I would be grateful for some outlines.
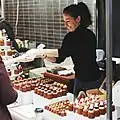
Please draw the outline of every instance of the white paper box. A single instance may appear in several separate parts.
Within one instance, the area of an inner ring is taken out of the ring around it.
[[[68,100],[73,101],[73,94],[69,93],[66,94],[68,95],[60,97],[51,99],[50,100],[39,95],[33,93],[33,102],[34,106],[38,108],[38,107],[43,108],[44,108],[44,106],[57,102],[61,101],[62,100]]]
[[[19,105],[23,105],[32,104],[33,102],[33,91],[23,92],[22,92],[18,90],[17,89],[18,95],[18,97],[16,101],[17,101]]]

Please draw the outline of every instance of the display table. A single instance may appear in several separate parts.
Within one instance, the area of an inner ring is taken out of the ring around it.
[[[36,120],[36,117],[34,112],[35,108],[34,105],[30,104],[30,105],[21,106],[19,107],[9,108],[10,112],[12,116],[13,120]],[[69,112],[68,112],[67,116],[63,117],[61,117],[46,110],[43,111],[45,112],[41,115],[43,116],[43,120],[92,120],[88,118],[81,115],[75,114],[77,113]],[[101,115],[101,116],[97,118],[97,117],[93,120],[107,120],[106,115]],[[117,115],[116,111],[114,112],[113,113],[113,120],[117,120]]]
[[[47,105],[58,102],[62,100],[68,100],[73,101],[74,97],[73,94],[69,93],[68,92],[66,96],[62,96],[57,98],[50,99],[50,100],[40,96],[36,94],[33,94],[33,101],[34,107],[39,107],[43,108]]]
[[[85,117],[82,115],[80,115],[76,113],[71,112],[67,112],[67,116],[63,117],[61,117],[48,111],[45,111],[46,116],[45,114],[44,119],[47,120],[92,120],[92,119],[90,119],[86,117]],[[97,117],[93,119],[93,120],[107,120],[106,115],[102,115],[99,117]],[[117,113],[115,112],[113,112],[113,120],[117,120]]]
[[[35,120],[35,115],[34,111],[35,109],[33,105],[31,104],[29,105],[19,106],[17,107],[9,108],[9,110],[11,114],[13,120]]]

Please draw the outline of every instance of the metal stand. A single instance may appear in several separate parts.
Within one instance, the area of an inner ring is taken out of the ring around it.
[[[106,0],[106,59],[107,57],[106,66],[106,70],[107,86],[107,102],[108,100],[107,105],[107,120],[112,120],[112,0]]]

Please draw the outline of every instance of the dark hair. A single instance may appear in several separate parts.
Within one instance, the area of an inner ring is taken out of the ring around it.
[[[74,4],[70,5],[65,8],[64,7],[63,13],[66,14],[67,14],[76,19],[79,15],[81,18],[80,24],[86,27],[87,27],[92,24],[92,19],[90,11],[88,7],[85,3],[81,2],[79,3],[77,4],[79,5]]]

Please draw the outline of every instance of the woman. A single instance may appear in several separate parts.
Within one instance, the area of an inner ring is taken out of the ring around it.
[[[1,56],[0,57],[0,120],[12,120],[12,119],[9,112],[7,108],[7,104],[8,105],[16,101],[17,97],[17,92],[13,89],[9,78],[5,69],[5,67],[2,61]]]
[[[58,57],[56,58],[50,58],[46,51],[43,51],[44,55],[47,54],[47,59],[53,62],[61,62],[67,57],[71,56],[72,59],[74,64],[75,78],[75,87],[74,91],[76,94],[76,95],[82,90],[86,91],[86,90],[94,88],[98,88],[100,85],[99,79],[100,77],[100,72],[98,66],[96,62],[96,38],[94,33],[90,30],[87,27],[92,24],[91,15],[88,8],[84,3],[81,2],[77,5],[73,4],[67,7],[63,10],[63,17],[65,24],[65,25],[69,31],[69,32],[65,37],[63,41],[62,45],[60,49],[58,49]]]

